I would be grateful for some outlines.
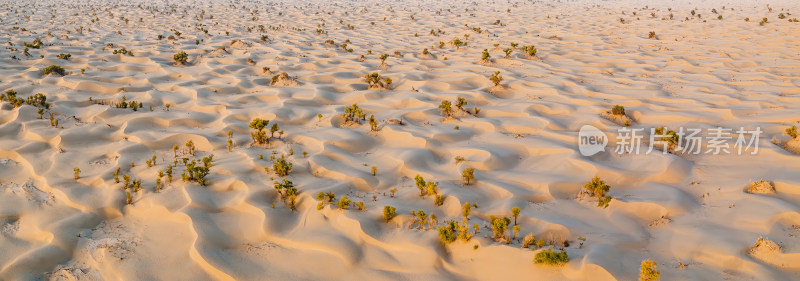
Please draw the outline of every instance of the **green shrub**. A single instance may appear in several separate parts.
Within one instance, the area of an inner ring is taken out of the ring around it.
[[[440,241],[444,244],[450,244],[456,241],[457,237],[457,229],[458,225],[455,221],[449,220],[451,221],[446,222],[445,226],[438,227],[438,233]]]
[[[569,258],[566,252],[562,250],[562,251],[558,253],[549,248],[536,253],[534,260],[534,263],[538,264],[551,265],[561,265],[565,264],[569,262]]]
[[[43,69],[43,71],[44,75],[48,75],[52,73],[55,73],[63,76],[64,74],[65,76],[65,70],[61,66],[55,65],[51,65]]]
[[[256,131],[251,132],[251,138],[254,143],[261,144],[265,144],[268,140],[265,133],[264,128],[269,124],[270,120],[264,120],[259,118],[255,118],[248,126]]]
[[[661,137],[660,141],[665,141],[670,143],[676,145],[680,142],[680,137],[675,131],[671,130],[666,130],[666,133],[663,127],[659,127],[654,130],[654,134],[657,135],[662,135],[665,137]]]
[[[598,207],[606,208],[611,199],[611,197],[605,194],[610,190],[610,186],[606,184],[598,177],[594,177],[592,180],[584,185],[584,188],[589,192],[590,196],[594,197],[599,198]]]
[[[173,58],[175,62],[175,63],[183,65],[184,63],[185,65],[188,60],[188,55],[186,52],[182,51],[181,52],[174,55]]]
[[[51,108],[49,103],[47,103],[47,96],[41,93],[33,95],[25,99],[25,104],[32,106],[47,108]]]
[[[490,59],[491,57],[487,49],[484,49],[482,52],[481,60],[484,61],[486,61]]]
[[[349,107],[345,108],[345,112],[344,112],[341,117],[345,119],[345,123],[354,123],[361,124],[361,120],[365,120],[366,118],[366,113],[365,113],[355,104],[354,104]]]
[[[441,206],[443,205],[445,200],[445,196],[443,195],[436,195],[434,199],[434,202],[436,206]]]
[[[379,73],[375,72],[368,74],[365,75],[365,82],[369,85],[369,89],[390,89],[390,86],[392,82],[392,78],[382,78]]]
[[[499,86],[501,82],[502,80],[503,82],[503,78],[500,74],[499,76],[500,72],[501,71],[497,71],[491,75],[490,79],[494,84],[495,86]]]
[[[499,218],[494,216],[490,216],[490,221],[494,235],[493,238],[498,241],[505,238],[507,230],[511,220],[507,217]]]
[[[385,221],[388,222],[393,218],[396,216],[396,208],[395,208],[391,206],[385,206],[383,212],[383,216]]]
[[[615,105],[612,109],[612,113],[613,115],[624,116],[625,114],[625,110],[623,106],[619,105]]]
[[[474,168],[467,168],[462,171],[462,178],[464,181],[466,186],[470,184],[470,181],[474,180]]]
[[[42,43],[40,38],[36,37],[31,44],[24,42],[24,46],[27,48],[32,48],[37,49],[41,48]]]
[[[68,54],[60,53],[61,54],[57,55],[57,58],[67,60],[71,57],[71,54],[67,53]]]
[[[532,57],[536,56],[537,50],[535,46],[534,45],[526,46],[528,45],[524,46],[523,45],[522,49],[528,56]]]
[[[287,161],[282,155],[280,158],[276,159],[273,163],[273,169],[278,176],[283,177],[288,175],[291,171],[292,167],[292,163]]]
[[[657,263],[651,260],[652,259],[648,259],[641,262],[641,269],[639,279],[641,281],[655,281],[660,279],[660,270],[656,270]]]
[[[453,111],[451,106],[451,102],[446,100],[443,100],[439,106],[438,108],[440,109],[442,114],[446,117],[452,117],[452,115]]]
[[[11,103],[14,108],[19,107],[25,103],[25,100],[21,98],[16,97],[17,93],[12,89],[10,89],[5,92],[6,93],[0,94],[0,101],[7,100]]]
[[[424,179],[420,175],[416,175],[415,178],[415,183],[420,192],[420,195],[421,197],[425,195],[426,187],[426,183]]]
[[[337,207],[338,207],[343,210],[346,210],[351,204],[351,202],[347,196],[343,196],[337,203]]]
[[[790,136],[794,139],[798,139],[798,130],[796,125],[794,125],[791,127],[786,129],[786,134]]]
[[[517,225],[517,220],[521,211],[520,207],[516,207],[516,206],[511,209],[512,216],[514,217],[514,225]]]

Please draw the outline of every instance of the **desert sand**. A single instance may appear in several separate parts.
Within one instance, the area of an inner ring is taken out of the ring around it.
[[[1,1],[0,6],[0,91],[20,99],[0,101],[0,280],[637,280],[643,260],[652,259],[662,280],[798,280],[800,276],[800,144],[785,131],[800,120],[800,23],[795,22],[798,1],[284,1],[56,1]],[[617,132],[628,124],[632,128],[756,128],[763,130],[757,154],[613,153]],[[604,152],[588,157],[578,152],[578,130],[588,123],[611,138]],[[584,192],[584,185],[597,176],[610,187],[606,208]],[[538,253],[565,251],[570,261],[551,265],[533,262]],[[202,181],[181,174],[193,160],[202,175],[204,157],[210,167]],[[464,237],[449,243],[439,235],[453,220]],[[496,240],[491,217],[509,218]],[[250,124],[256,118],[269,121],[259,138]],[[273,164],[282,158],[293,166],[286,176]],[[417,189],[416,177],[436,184],[435,190]],[[359,109],[355,123],[342,116],[355,103]],[[396,217],[384,220],[384,206],[396,207]],[[22,102],[39,93],[46,95],[46,102]],[[452,117],[439,110],[443,101],[451,102]],[[474,168],[474,177],[467,185],[461,172]],[[370,85],[364,76],[375,71],[381,77]],[[625,115],[611,113],[614,105],[624,106]],[[461,208],[468,203],[472,210],[465,221]],[[496,86],[490,78],[498,71],[502,79]],[[425,225],[411,212],[425,212]],[[352,205],[337,204],[346,195]],[[467,104],[456,110],[458,97]],[[171,165],[173,181],[165,174]]]

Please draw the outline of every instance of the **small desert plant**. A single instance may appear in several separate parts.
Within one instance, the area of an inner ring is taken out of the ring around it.
[[[80,168],[76,167],[73,169],[74,173],[74,179],[76,180],[80,179],[80,172],[81,172]]]
[[[442,114],[446,117],[452,117],[452,115],[453,111],[451,106],[451,102],[446,100],[443,100],[439,106],[438,108],[440,109]]]
[[[499,86],[501,82],[502,80],[503,82],[503,78],[500,74],[499,76],[500,72],[501,71],[497,71],[490,76],[490,80],[492,81],[495,86]]]
[[[189,151],[189,152],[193,157],[195,154],[195,150],[196,148],[192,140],[187,140],[187,143],[186,141],[185,145]]]
[[[345,119],[345,123],[354,123],[361,124],[361,120],[365,120],[366,118],[366,113],[363,113],[362,109],[360,108],[355,104],[354,104],[349,107],[345,108],[345,112],[344,112],[341,117]]]
[[[494,216],[490,216],[490,224],[491,224],[494,236],[492,237],[499,242],[501,239],[505,239],[507,230],[511,220],[507,217],[499,218]]]
[[[41,107],[46,109],[50,109],[50,104],[46,102],[46,97],[45,95],[41,93],[37,93],[37,94],[30,96],[26,98],[25,103],[26,104],[37,107]]]
[[[291,171],[292,167],[292,163],[287,161],[282,155],[280,158],[276,159],[273,163],[273,169],[278,176],[283,177],[288,175]]]
[[[798,130],[796,125],[794,125],[791,127],[786,129],[786,134],[790,136],[794,139],[798,139]]]
[[[24,46],[27,48],[31,48],[38,49],[40,48],[42,43],[40,38],[36,37],[31,44],[24,42]]]
[[[383,78],[376,72],[372,72],[374,73],[366,74],[365,77],[365,82],[369,85],[369,89],[390,89],[390,86],[392,82],[391,78]]]
[[[126,194],[126,203],[127,205],[131,205],[132,203],[132,197],[129,191],[126,190],[125,192]]]
[[[264,128],[269,124],[269,120],[264,120],[259,118],[255,118],[248,126],[256,131],[251,132],[251,137],[254,143],[261,144],[265,144],[268,140],[265,133]]]
[[[383,212],[383,217],[385,221],[385,222],[389,222],[390,220],[396,216],[396,208],[391,206],[385,206]]]
[[[470,181],[474,180],[474,168],[467,168],[462,171],[462,178],[464,181],[466,186],[470,184]]]
[[[510,48],[505,48],[507,49],[503,49],[503,51],[506,55],[506,57],[510,56],[510,54],[514,51]]]
[[[454,39],[452,42],[453,45],[457,47],[457,49],[460,49],[461,46],[466,45],[464,42],[459,39]]]
[[[57,58],[67,60],[71,57],[71,54],[67,53],[68,54],[60,53],[61,54],[57,55]]]
[[[7,100],[11,103],[14,108],[22,106],[25,101],[24,99],[16,97],[17,93],[12,89],[10,89],[5,92],[6,93],[0,94],[0,101]]]
[[[340,209],[345,210],[351,205],[351,202],[347,196],[343,196],[336,204]]]
[[[487,49],[482,50],[481,61],[488,61],[491,57]]]
[[[612,115],[624,116],[625,114],[625,110],[623,106],[619,105],[615,105],[612,109]]]
[[[639,279],[641,281],[656,281],[660,279],[660,270],[656,270],[657,263],[651,260],[652,259],[648,259],[641,262],[641,269]]]
[[[389,54],[385,54],[385,53],[380,56],[381,64],[384,65],[385,65],[385,61],[389,56]]]
[[[569,258],[566,252],[562,250],[562,251],[558,253],[549,248],[536,253],[534,260],[534,263],[538,264],[553,265],[562,265],[568,262]]]
[[[785,19],[786,17],[784,13],[779,13],[778,18],[781,19]]]
[[[522,49],[529,57],[533,57],[536,56],[537,50],[535,46],[533,45],[526,46],[528,45],[524,46],[523,45]]]
[[[649,40],[650,39],[654,39],[656,35],[657,34],[653,31],[650,31],[648,35]]]
[[[369,123],[371,128],[371,131],[378,131],[378,125],[379,125],[377,121],[374,116],[375,115],[371,115],[369,119]]]
[[[51,65],[43,69],[43,73],[44,75],[48,75],[52,73],[55,73],[63,76],[64,74],[65,76],[65,70],[61,66],[55,65]]]
[[[768,20],[765,16],[764,18],[762,18],[761,22],[758,23],[762,26],[769,21]]]
[[[434,202],[436,206],[442,206],[444,203],[446,197],[443,195],[436,195],[434,198]]]
[[[511,209],[512,216],[514,217],[514,225],[517,225],[517,220],[521,211],[520,207],[516,207],[516,206]]]
[[[425,195],[426,187],[426,183],[424,179],[424,178],[419,175],[416,175],[415,178],[415,183],[420,192],[420,195],[421,197]]]
[[[589,193],[590,196],[598,198],[598,207],[606,208],[611,199],[611,197],[605,194],[610,190],[610,186],[606,184],[598,177],[594,177],[591,181],[585,184],[584,187]]]
[[[371,173],[374,175],[372,176],[376,176],[377,172],[377,168],[376,166],[372,166],[371,169]]]
[[[666,130],[662,127],[659,127],[654,129],[654,134],[657,135],[661,135],[660,141],[665,141],[674,145],[678,144],[680,140],[680,136],[673,130]]]
[[[188,60],[188,55],[186,52],[182,51],[181,52],[174,55],[173,58],[176,64],[182,64],[180,65],[186,64],[186,63]]]
[[[279,135],[281,135],[283,134],[279,127],[278,123],[273,123],[270,129],[271,137],[274,137],[274,133],[277,132],[279,132]]]
[[[437,231],[438,231],[440,241],[446,245],[455,242],[457,238],[457,232],[458,224],[454,221],[450,220],[443,226],[438,227]]]
[[[390,198],[391,196],[392,198],[396,195],[395,194],[398,190],[395,188],[393,188],[389,190],[390,194]]]

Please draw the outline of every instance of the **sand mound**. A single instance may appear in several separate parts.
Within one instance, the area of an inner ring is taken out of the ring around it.
[[[775,188],[772,182],[766,181],[762,178],[760,181],[754,182],[751,181],[745,188],[746,192],[750,193],[767,194],[774,194],[775,192]]]
[[[282,72],[272,77],[270,82],[270,86],[281,87],[291,87],[296,86],[299,84],[297,83],[296,78],[290,77],[286,72]]]
[[[782,248],[779,244],[763,237],[759,237],[755,244],[748,249],[748,254],[753,257],[757,259],[767,259],[775,256],[782,253]]]

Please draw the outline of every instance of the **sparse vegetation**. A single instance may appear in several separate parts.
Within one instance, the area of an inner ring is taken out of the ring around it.
[[[384,221],[388,223],[390,220],[396,216],[396,208],[391,206],[388,206],[388,205],[384,207],[383,214]]]
[[[350,123],[361,124],[361,121],[366,119],[366,113],[363,112],[361,108],[360,108],[355,104],[345,108],[345,112],[342,114],[342,118],[343,118],[345,123]]]
[[[641,266],[639,281],[656,281],[660,279],[660,270],[655,269],[658,264],[650,259],[646,260],[642,261]]]
[[[255,118],[248,126],[256,131],[251,132],[251,136],[253,143],[260,144],[264,144],[268,142],[268,139],[264,130],[270,121],[268,120],[264,120],[259,118]]]
[[[500,71],[496,71],[490,76],[490,80],[493,82],[494,86],[500,86],[501,81],[503,81],[503,77],[500,75]]]
[[[283,177],[287,176],[291,171],[293,164],[285,159],[282,155],[281,157],[276,159],[273,163],[273,170],[278,176]]]
[[[182,51],[178,53],[174,55],[173,54],[173,59],[176,64],[180,64],[183,65],[187,63],[188,59],[188,55],[186,52]]]
[[[473,182],[474,178],[474,168],[467,168],[462,171],[462,178],[464,181],[465,185],[469,185],[472,180]]]
[[[798,139],[798,129],[796,125],[791,126],[793,127],[788,128],[785,130],[786,134],[792,137],[792,139]]]
[[[382,78],[381,75],[376,72],[372,72],[374,73],[366,74],[365,77],[365,82],[369,85],[369,89],[390,89],[390,86],[392,82],[392,79],[387,77],[388,78]]]
[[[619,105],[615,105],[612,109],[612,114],[615,115],[620,116],[624,116],[625,114],[625,110],[623,106]]]
[[[443,100],[439,106],[438,108],[439,108],[442,114],[446,117],[452,117],[453,111],[451,106],[451,102],[446,100]]]
[[[584,187],[590,196],[598,198],[598,207],[606,208],[611,200],[610,196],[605,194],[610,190],[610,186],[606,184],[598,177],[594,177],[591,181],[585,184]]]
[[[43,74],[46,75],[53,74],[57,74],[62,75],[62,76],[66,74],[65,69],[58,65],[51,65],[43,69]]]
[[[538,264],[551,265],[556,266],[565,264],[569,261],[569,257],[565,251],[556,252],[549,248],[540,251],[536,254],[534,259],[534,263]]]

